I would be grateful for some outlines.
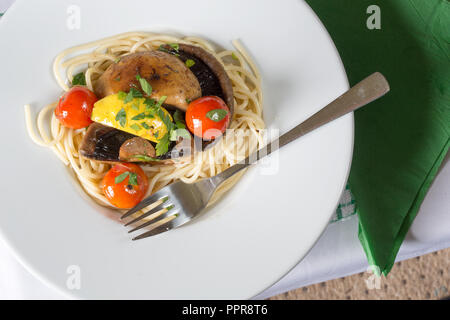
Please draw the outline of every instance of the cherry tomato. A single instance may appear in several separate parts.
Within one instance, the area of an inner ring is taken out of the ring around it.
[[[211,140],[216,138],[224,133],[230,121],[230,117],[231,115],[229,109],[224,101],[220,98],[216,96],[206,96],[195,100],[190,103],[186,112],[185,118],[188,129],[195,135],[205,140]],[[226,110],[224,111],[217,111],[218,110]]]
[[[144,197],[148,189],[148,179],[144,172],[138,165],[130,163],[121,163],[113,166],[104,177],[102,183],[103,192],[110,203],[118,208],[125,209],[131,208],[138,204]]]
[[[58,119],[64,126],[75,129],[78,129],[86,127],[93,122],[91,119],[91,115],[94,104],[98,99],[92,91],[82,86],[74,86],[60,98],[59,102],[55,110],[55,114]]]

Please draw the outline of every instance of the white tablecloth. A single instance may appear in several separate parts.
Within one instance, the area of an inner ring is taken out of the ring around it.
[[[277,283],[257,296],[258,299],[264,298],[296,288],[365,271],[368,266],[363,250],[357,238],[357,217],[354,216],[348,220],[330,224],[320,239],[304,259]],[[400,250],[397,260],[402,260],[450,247],[450,172],[449,155],[445,161],[426,198]],[[65,299],[63,295],[43,283],[32,275],[19,264],[6,247],[0,240],[0,299]],[[5,11],[14,0],[0,0],[0,12]]]

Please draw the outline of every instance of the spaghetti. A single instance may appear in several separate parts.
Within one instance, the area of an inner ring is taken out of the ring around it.
[[[232,83],[234,95],[234,114],[230,127],[225,136],[212,147],[195,155],[195,160],[181,158],[172,164],[142,165],[142,167],[149,180],[149,192],[153,193],[165,186],[178,179],[190,184],[202,178],[213,176],[233,165],[264,145],[263,133],[261,77],[254,63],[238,41],[232,42],[236,50],[219,51],[209,42],[198,37],[181,37],[141,32],[129,32],[70,48],[58,54],[54,61],[53,67],[54,77],[61,88],[67,92],[70,88],[65,79],[73,79],[74,72],[85,69],[84,73],[87,87],[92,90],[97,80],[110,65],[125,55],[137,52],[157,49],[160,45],[170,43],[180,43],[199,46],[211,53],[222,63]],[[112,207],[103,194],[100,184],[107,171],[111,168],[111,164],[85,159],[80,156],[79,148],[87,129],[72,129],[62,126],[53,111],[58,103],[51,103],[40,111],[34,126],[29,104],[25,106],[25,113],[27,129],[32,140],[38,145],[52,149],[61,161],[75,172],[79,182],[88,195],[101,205]],[[242,177],[243,171],[222,184],[211,199],[210,204],[216,201]],[[44,120],[49,112],[53,112],[49,123]],[[37,132],[34,128],[36,124]]]

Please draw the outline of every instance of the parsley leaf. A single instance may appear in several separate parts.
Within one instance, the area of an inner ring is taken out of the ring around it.
[[[126,97],[127,95],[128,94],[122,91],[119,91],[118,94],[118,98],[122,100],[124,100]]]
[[[152,94],[152,86],[148,83],[146,79],[143,78],[138,74],[136,77],[140,84],[143,91],[149,96]]]
[[[168,45],[171,46],[174,50],[178,52],[179,50],[179,44],[177,43],[172,43]]]
[[[228,113],[228,111],[223,109],[215,109],[206,113],[206,117],[215,122],[219,122],[219,121],[223,120]]]
[[[143,161],[160,161],[159,159],[150,157],[146,155],[133,155],[133,158]]]
[[[123,173],[116,177],[115,178],[115,184],[121,183],[121,182],[125,180],[125,178],[129,175],[129,171],[127,171]]]
[[[169,135],[167,132],[162,139],[158,142],[155,149],[156,149],[156,155],[159,156],[164,154],[168,151],[169,143]]]
[[[184,117],[181,112],[180,110],[176,110],[173,116],[175,123],[176,127],[179,129],[184,129],[186,128],[185,124]]]
[[[141,128],[138,124],[134,124],[129,127],[136,131],[142,130],[141,129]]]
[[[119,76],[115,78],[114,77],[114,81],[120,81],[121,77]]]
[[[155,107],[159,108],[160,107],[161,107],[164,102],[167,98],[167,96],[161,96],[161,97]]]
[[[139,101],[135,101],[137,102],[133,103],[131,107],[132,107],[132,109],[139,111],[140,103]]]
[[[133,172],[129,172],[129,183],[130,185],[134,185],[134,186],[138,185],[137,178],[137,174]]]
[[[77,85],[81,85],[85,86],[86,85],[86,81],[85,76],[83,72],[82,72],[75,75],[72,80],[72,84],[73,86]]]
[[[115,120],[119,122],[119,124],[123,127],[125,127],[127,118],[126,117],[126,113],[123,107],[117,114]]]
[[[143,97],[142,93],[137,89],[133,87],[132,87],[126,97],[125,96],[124,102],[125,104],[130,102],[135,98],[139,98]]]
[[[133,117],[132,120],[141,120],[145,118],[145,113],[143,113],[145,112],[141,113]]]
[[[195,65],[195,61],[191,59],[188,59],[185,61],[185,65],[189,68]]]
[[[141,126],[148,130],[148,129],[152,128],[145,122],[143,122],[142,121]]]
[[[233,52],[232,51],[232,55],[231,55],[234,60],[239,60],[235,53]]]

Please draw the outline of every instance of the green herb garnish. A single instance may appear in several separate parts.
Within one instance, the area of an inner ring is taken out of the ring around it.
[[[72,80],[72,84],[73,86],[77,85],[81,85],[85,86],[86,84],[85,74],[82,72],[75,75]]]
[[[143,113],[145,112],[141,113],[133,117],[132,120],[141,120],[145,118],[145,113]]]
[[[159,159],[150,157],[146,155],[133,155],[133,158],[143,161],[160,161]]]
[[[129,184],[132,185],[136,185],[134,186],[138,185],[137,178],[137,174],[133,172],[129,172]]]
[[[168,133],[166,133],[162,139],[158,142],[155,149],[156,149],[156,155],[159,156],[165,154],[168,150],[169,144],[170,142]]]
[[[146,79],[143,78],[138,74],[136,77],[140,84],[143,91],[149,96],[151,95],[152,91],[152,86],[148,83]]]
[[[118,94],[118,98],[122,100],[124,100],[126,97],[127,95],[128,94],[122,91],[119,91]]]
[[[176,127],[179,129],[184,129],[186,128],[185,124],[184,117],[181,112],[182,111],[176,110],[173,116],[175,123]]]
[[[130,126],[133,130],[137,131],[141,130],[141,128],[138,124],[134,124]]]
[[[114,81],[120,81],[121,77],[119,76],[115,78]]]
[[[140,103],[139,101],[135,101],[137,102],[133,103],[131,107],[132,107],[132,109],[139,111]]]
[[[142,93],[137,89],[133,87],[132,87],[126,97],[125,96],[124,102],[125,104],[130,102],[135,98],[139,98],[143,97]]]
[[[167,96],[162,96],[159,100],[155,106],[157,108],[161,107],[163,103],[164,103],[167,98]]]
[[[120,56],[118,59],[117,57],[114,61],[114,63],[118,63],[121,59]]]
[[[233,51],[231,55],[234,60],[239,60],[235,53]]]
[[[186,103],[189,104],[190,104],[192,100],[188,98],[186,98]]]
[[[148,129],[152,128],[145,122],[143,122],[142,121],[141,126],[148,130]]]
[[[125,178],[129,175],[129,171],[127,171],[123,173],[116,177],[115,178],[115,184],[121,183],[121,182],[125,180]]]
[[[159,46],[158,50],[164,52],[175,55],[175,56],[179,56],[178,51],[179,50],[175,48],[179,48],[178,44],[169,44],[169,46],[175,51],[168,50],[165,46],[167,45],[163,44]],[[173,45],[175,46],[172,46]]]
[[[178,52],[179,50],[179,44],[177,43],[172,43],[168,45],[171,46],[174,50]]]
[[[115,120],[119,122],[119,124],[123,127],[125,127],[127,119],[126,117],[126,113],[123,107],[117,114]]]
[[[185,61],[185,65],[189,68],[195,65],[195,61],[191,59],[188,59]]]
[[[215,109],[206,113],[206,117],[213,121],[218,122],[224,119],[227,114],[228,114],[228,111],[223,109]]]

